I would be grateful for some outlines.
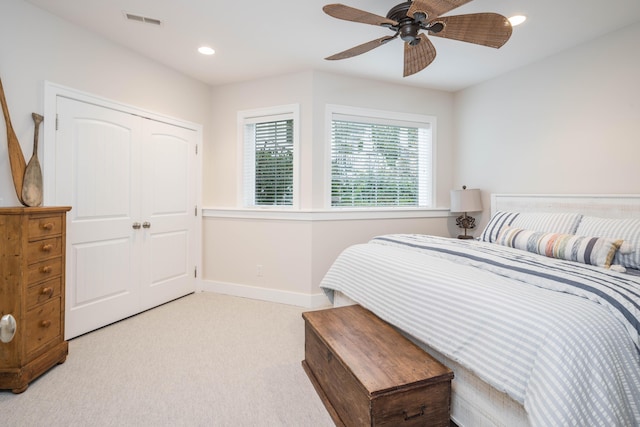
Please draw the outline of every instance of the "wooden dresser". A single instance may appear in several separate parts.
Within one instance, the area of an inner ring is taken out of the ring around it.
[[[305,358],[303,366],[333,420],[337,426],[416,426],[449,427],[452,371],[440,363],[402,335],[390,325],[359,305],[350,306],[302,313],[305,323]]]
[[[65,361],[68,353],[68,345],[64,338],[65,264],[66,213],[70,207],[18,207],[14,208],[0,208],[0,316],[12,315],[16,322],[16,334],[9,343],[0,342],[0,389],[10,389],[16,394],[26,390],[30,382],[52,367]]]

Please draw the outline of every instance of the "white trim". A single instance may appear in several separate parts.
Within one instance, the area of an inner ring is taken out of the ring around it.
[[[236,218],[262,220],[319,221],[356,220],[387,219],[430,218],[440,218],[452,216],[448,208],[424,209],[380,209],[376,210],[368,209],[359,210],[355,209],[341,209],[309,211],[293,210],[216,208],[203,208],[202,215],[205,218]]]
[[[500,211],[525,212],[573,212],[588,215],[612,218],[618,218],[637,217],[640,210],[640,194],[491,194],[491,214]]]
[[[297,209],[300,205],[300,186],[301,184],[300,173],[300,104],[296,103],[248,110],[242,110],[237,112],[237,170],[240,171],[237,189],[237,199],[240,206],[246,206],[245,187],[245,160],[244,156],[245,144],[245,140],[244,129],[246,124],[270,121],[279,116],[293,119],[293,201],[291,209]],[[268,207],[263,207],[266,209],[272,209]]]
[[[332,306],[325,293],[310,294],[306,294],[288,291],[264,288],[240,284],[212,281],[203,280],[201,290],[205,292],[213,292],[228,295],[253,299],[303,307],[313,309]]]
[[[336,104],[327,104],[326,109],[327,115],[326,119],[331,121],[332,115],[334,113],[344,116],[352,116],[361,117],[366,120],[373,117],[385,120],[390,120],[396,122],[402,122],[414,125],[426,123],[431,123],[436,120],[435,116],[384,110],[347,106]]]

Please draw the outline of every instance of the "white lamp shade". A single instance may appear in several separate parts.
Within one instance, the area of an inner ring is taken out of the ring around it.
[[[464,189],[462,190],[451,190],[451,203],[450,212],[473,212],[482,211],[481,193],[479,189]]]

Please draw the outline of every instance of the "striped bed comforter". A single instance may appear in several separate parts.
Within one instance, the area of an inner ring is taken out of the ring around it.
[[[609,271],[601,268],[546,257],[490,243],[417,235],[388,235],[375,238],[367,244],[355,245],[345,250],[331,266],[320,286],[328,292],[337,290],[471,371],[490,385],[523,405],[532,426],[639,426],[640,419],[640,277]]]

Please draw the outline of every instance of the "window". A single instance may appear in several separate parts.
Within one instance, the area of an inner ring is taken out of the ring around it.
[[[344,207],[363,208],[388,207],[432,207],[433,179],[432,142],[435,124],[435,117],[407,114],[401,114],[334,106],[329,106],[331,144],[331,207],[336,208]]]
[[[291,207],[297,205],[296,193],[297,189],[298,125],[298,105],[292,105],[260,110],[245,111],[239,113],[239,123],[241,127],[242,142],[243,176],[242,192],[245,207]]]

